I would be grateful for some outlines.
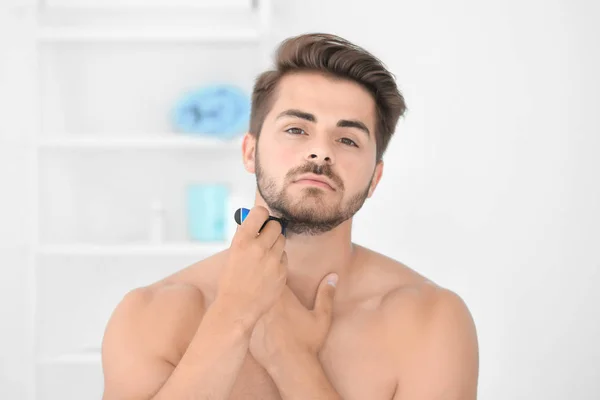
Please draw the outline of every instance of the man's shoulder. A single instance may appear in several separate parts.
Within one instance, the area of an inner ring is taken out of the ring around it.
[[[227,250],[223,250],[186,266],[167,276],[145,287],[134,290],[137,292],[146,292],[150,294],[157,294],[168,297],[172,300],[181,299],[185,300],[187,297],[202,296],[205,303],[210,304],[215,293],[216,286],[221,268],[227,255]]]
[[[365,276],[364,277],[377,284],[383,284],[381,289],[386,298],[401,293],[406,289],[413,290],[423,287],[428,287],[426,285],[438,287],[432,281],[405,264],[388,256],[365,247],[356,245],[359,254],[358,261]]]
[[[124,358],[119,355],[127,350],[141,359],[159,359],[171,364],[178,362],[202,318],[205,310],[205,303],[203,294],[197,287],[183,283],[169,283],[135,288],[124,295],[112,314],[107,324],[103,337],[102,346],[103,362],[113,363]]]
[[[171,362],[181,356],[187,344],[196,330],[208,307],[214,294],[213,289],[218,271],[216,266],[222,257],[221,252],[188,266],[160,280],[145,286],[134,288],[124,295],[114,310],[106,327],[105,338],[111,341],[111,337],[121,337],[126,334],[134,336],[136,341],[153,354],[160,354]]]
[[[399,378],[407,382],[418,382],[427,374],[438,375],[446,387],[453,387],[453,390],[472,391],[472,387],[476,387],[479,359],[479,351],[476,325],[466,303],[460,295],[448,288],[443,287],[422,276],[412,274],[410,268],[405,265],[383,257],[385,268],[404,271],[408,268],[410,279],[402,278],[400,284],[393,287],[386,293],[380,304],[380,321],[382,321],[382,340],[396,364]],[[469,385],[466,390],[461,385]],[[395,274],[401,275],[402,271]]]
[[[139,325],[146,329],[163,327],[167,329],[173,328],[173,331],[168,333],[174,333],[182,328],[181,323],[193,325],[199,323],[206,307],[206,300],[204,294],[200,288],[192,284],[184,282],[171,282],[136,288],[125,295],[118,307],[127,309],[129,315],[138,320]]]
[[[417,322],[422,325],[426,325],[434,321],[438,321],[448,315],[466,314],[470,314],[466,304],[460,295],[450,289],[438,285],[428,280],[422,282],[407,284],[394,289],[387,293],[382,304],[382,310],[385,314],[392,324],[400,325],[410,319],[413,325]]]
[[[362,248],[372,274],[378,276],[378,280],[389,282],[382,293],[382,298],[380,310],[387,326],[394,331],[405,333],[413,333],[418,336],[428,329],[445,329],[450,325],[456,323],[462,324],[462,328],[469,330],[474,328],[472,317],[468,308],[461,296],[452,290],[438,284],[401,262],[367,248]],[[411,327],[410,332],[406,330],[407,325]]]
[[[389,346],[396,355],[397,359],[405,363],[404,367],[409,368],[425,354],[438,354],[445,357],[459,357],[458,353],[462,352],[473,360],[477,360],[478,344],[476,328],[472,315],[466,303],[460,295],[448,288],[443,287],[425,278],[421,278],[398,286],[388,292],[384,297],[381,303],[380,310],[386,336],[390,340]],[[457,354],[453,356],[442,350],[447,346],[451,346]]]

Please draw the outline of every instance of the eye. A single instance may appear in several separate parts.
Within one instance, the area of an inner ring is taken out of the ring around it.
[[[353,147],[358,147],[358,145],[352,140],[347,138],[343,138],[339,140],[346,145],[355,146]]]
[[[288,129],[284,132],[287,132],[293,135],[303,134],[306,132],[302,129],[293,127]]]

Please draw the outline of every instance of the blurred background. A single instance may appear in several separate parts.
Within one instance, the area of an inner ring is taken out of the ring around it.
[[[288,36],[317,31],[338,34],[372,51],[394,72],[409,107],[386,154],[383,181],[355,218],[354,240],[400,261],[460,295],[469,306],[477,325],[480,349],[479,398],[493,400],[520,399],[600,399],[600,233],[600,76],[600,3],[591,1],[483,1],[291,0],[0,0],[0,399],[99,399],[103,390],[99,348],[105,323],[125,291],[148,284],[226,247],[233,230],[231,216],[235,207],[252,204],[255,177],[242,170],[240,145],[253,78],[269,66],[277,44]]]

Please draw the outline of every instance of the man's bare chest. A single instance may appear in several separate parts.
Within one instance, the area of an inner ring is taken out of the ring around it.
[[[320,354],[321,365],[330,382],[344,399],[348,400],[357,399],[391,399],[396,387],[396,381],[390,353],[385,345],[380,327],[377,323],[367,316],[362,315],[351,319],[343,318],[333,323],[325,345]],[[275,384],[265,370],[248,354],[240,371],[230,398],[234,400],[243,399],[280,399],[279,393]],[[289,374],[295,374],[292,369]]]

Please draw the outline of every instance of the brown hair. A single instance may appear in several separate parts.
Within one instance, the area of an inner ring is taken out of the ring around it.
[[[403,95],[399,92],[393,75],[385,67],[382,62],[364,49],[340,37],[331,34],[313,33],[289,38],[283,41],[277,50],[275,60],[275,69],[264,72],[256,80],[252,95],[252,104],[250,124],[250,133],[258,137],[264,121],[274,102],[274,94],[279,81],[286,73],[302,71],[312,71],[321,72],[333,77],[351,80],[361,85],[371,93],[375,101],[377,117],[376,133],[377,161],[381,160],[392,136],[399,118],[405,113],[406,107]]]

